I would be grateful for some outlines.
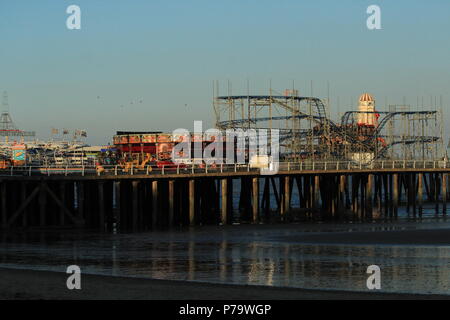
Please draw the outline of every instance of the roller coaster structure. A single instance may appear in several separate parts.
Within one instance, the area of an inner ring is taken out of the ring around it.
[[[270,95],[238,95],[216,96],[213,103],[216,120],[216,127],[221,130],[234,129],[279,129],[281,156],[285,159],[295,160],[308,159],[328,159],[366,161],[378,159],[435,159],[442,158],[444,150],[439,148],[442,144],[442,126],[440,112],[435,110],[422,111],[412,111],[409,106],[389,106],[389,111],[375,111],[380,116],[378,126],[361,126],[357,121],[357,115],[362,111],[346,111],[338,122],[331,121],[328,111],[328,106],[320,98],[299,96],[295,90],[285,95],[272,95],[272,89]]]

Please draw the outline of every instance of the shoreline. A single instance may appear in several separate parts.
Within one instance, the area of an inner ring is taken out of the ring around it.
[[[394,300],[401,299],[426,300],[441,299],[450,300],[450,295],[370,292],[340,291],[313,289],[306,289],[245,285],[223,284],[167,280],[120,277],[112,276],[85,274],[81,274],[81,290],[67,290],[66,283],[68,274],[60,272],[30,270],[26,269],[18,269],[0,268],[0,300],[57,300],[61,299],[100,300],[319,300],[323,299],[338,300]]]

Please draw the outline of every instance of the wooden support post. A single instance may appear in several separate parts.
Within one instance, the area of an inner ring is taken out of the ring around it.
[[[411,186],[410,184],[411,189],[410,191],[411,197],[411,203],[414,217],[416,217],[417,213],[416,198],[416,177],[415,173],[412,173],[410,174],[411,178]]]
[[[421,218],[423,211],[423,173],[418,173],[418,199],[419,211],[419,215]]]
[[[434,177],[434,184],[433,182],[434,188],[434,193],[435,211],[435,215],[438,215],[439,213],[439,192],[440,190],[439,185],[440,179],[439,174],[432,174]]]
[[[396,219],[398,216],[398,190],[399,184],[398,186],[399,178],[399,177],[397,173],[394,173],[393,176],[393,187],[392,185],[393,191],[393,214]]]
[[[373,197],[372,193],[373,183],[373,174],[368,174],[367,178],[366,187],[365,201],[366,203],[366,218],[371,219],[373,218]]]
[[[410,215],[411,211],[411,178],[409,174],[403,174],[403,183],[405,190],[406,197],[407,203],[407,212],[408,216]]]
[[[339,200],[338,202],[339,193],[339,189],[340,181],[339,176],[335,177],[332,177],[332,183],[333,184],[329,185],[329,190],[331,194],[331,215],[332,219],[335,219],[337,214],[338,206]]]
[[[175,199],[175,181],[173,180],[169,180],[169,187],[168,185],[169,191],[169,226],[170,228],[174,226],[174,213],[175,207],[174,209]]]
[[[105,207],[104,188],[104,182],[100,181],[96,184],[98,185],[98,191],[99,211],[99,229],[103,231],[104,229],[105,231]],[[62,198],[63,203],[65,203]]]
[[[114,181],[114,191],[115,199],[114,218],[115,226],[117,229],[120,225],[121,207],[121,182],[119,181]],[[114,233],[116,231],[113,225],[113,229]]]
[[[443,215],[446,215],[446,208],[447,192],[448,174],[446,173],[442,173],[442,193],[443,211]]]
[[[320,179],[319,175],[315,175],[314,178],[314,198],[313,203],[314,208],[313,209],[314,211],[318,211],[319,210],[319,206],[320,188]]]
[[[340,216],[342,213],[345,207],[345,192],[346,180],[346,176],[344,175],[340,175],[339,178],[339,185],[338,204],[338,215]]]
[[[221,223],[225,226],[228,222],[228,181],[226,178],[222,179],[221,180]]]
[[[337,198],[339,194],[339,183],[336,183],[335,179],[333,179],[333,185],[330,186],[331,200],[331,216],[334,220],[336,217],[337,205],[338,203]]]
[[[138,228],[139,206],[139,188],[138,190],[139,185],[139,181],[134,180],[133,182],[132,180],[132,230],[137,232]]]
[[[228,179],[227,186],[227,195],[228,193],[227,202],[227,224],[228,222],[229,224],[233,217],[234,206],[233,199],[233,188],[234,184],[233,179]]]
[[[285,176],[284,179],[284,192],[285,196],[284,198],[285,202],[284,204],[285,216],[289,213],[291,205],[291,187],[290,178],[289,176]]]
[[[195,209],[195,181],[196,180],[192,179],[190,180],[189,181],[189,222],[190,226],[195,226],[196,220]]]
[[[305,196],[305,205],[307,217],[310,218],[311,216],[312,200],[311,179],[309,175],[307,175],[303,177],[303,185],[304,185],[303,189]]]
[[[157,180],[153,180],[152,183],[152,227],[154,230],[157,226],[159,221],[158,220],[159,210],[158,200],[159,202],[158,187],[158,182]]]
[[[252,180],[252,206],[253,220],[252,218],[253,223],[258,223],[259,221],[259,179],[256,177],[255,176]]]
[[[284,221],[285,219],[286,208],[285,207],[285,200],[286,196],[284,188],[284,178],[283,176],[279,176],[279,195],[280,199],[279,206],[280,217],[281,221]]]

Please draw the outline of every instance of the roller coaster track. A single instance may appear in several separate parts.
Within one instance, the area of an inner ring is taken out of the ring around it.
[[[420,136],[415,136],[403,140],[401,141],[395,141],[386,146],[384,146],[380,151],[379,149],[377,159],[382,158],[387,151],[395,145],[402,144],[408,145],[412,144],[421,143],[427,143],[436,142],[440,140],[440,138],[439,137],[431,136],[426,137]]]
[[[327,118],[325,106],[321,99],[313,97],[259,95],[257,96],[222,96],[215,98],[222,101],[238,100],[252,102],[252,106],[257,106],[266,107],[273,104],[281,107],[290,112],[290,115],[282,116],[230,120],[217,122],[216,125],[219,129],[224,129],[240,127],[244,124],[263,122],[274,120],[310,119],[318,124],[312,129],[289,129],[277,128],[280,132],[280,142],[296,138],[300,139],[313,136],[318,137],[332,138],[334,136],[340,137],[344,140],[351,144],[359,147],[361,151],[365,150],[370,151],[372,150],[375,138],[384,137],[381,133],[388,121],[399,115],[432,115],[437,113],[437,111],[396,111],[392,112],[382,111],[367,112],[355,111],[347,111],[342,117],[339,125]],[[371,134],[371,138],[361,141],[357,130],[348,130],[349,127],[356,125],[350,120],[353,115],[359,113],[373,113],[385,115],[379,123],[375,131]],[[428,137],[416,136],[412,137],[394,136],[402,139],[402,141],[395,141],[384,147],[377,153],[380,158],[385,152],[395,145],[400,144],[428,143],[438,141],[440,137]],[[288,104],[291,101],[310,103],[311,109],[311,115],[301,111]],[[260,129],[270,129],[268,128],[257,128]]]
[[[260,103],[261,106],[268,106],[271,104],[276,104],[291,112],[292,116],[296,116],[311,117],[318,123],[322,123],[327,120],[325,107],[323,103],[319,98],[311,97],[289,96],[281,96],[261,95],[256,96],[220,96],[215,99],[222,101],[239,100],[244,101],[242,100],[252,101],[256,103]],[[302,112],[294,108],[288,104],[288,101],[304,102],[311,103],[311,109],[315,108],[317,115],[310,115]],[[242,121],[238,123],[245,123],[249,121],[248,119],[241,119],[237,120],[223,121],[218,122],[224,126],[229,125],[233,125],[235,121]]]
[[[311,116],[301,113],[303,114],[295,115],[284,116],[268,117],[264,117],[249,119],[241,119],[226,121],[222,121],[217,123],[218,127],[221,128],[227,128],[234,127],[238,125],[244,124],[249,122],[255,124],[258,122],[263,122],[273,120],[282,120],[303,119],[308,118]],[[313,116],[315,120],[319,121],[322,119],[321,118],[317,116]]]
[[[265,117],[246,119],[237,119],[217,122],[216,126],[220,129],[224,130],[230,128],[235,128],[244,124],[251,123],[264,122],[272,120],[311,119],[319,125],[319,130],[315,129],[305,129],[296,131],[291,129],[278,129],[281,131],[280,138],[280,142],[296,137],[303,138],[310,136],[324,136],[324,126],[329,125],[329,132],[344,137],[355,145],[359,145],[365,149],[369,148],[367,144],[358,140],[356,136],[351,135],[343,130],[332,121],[326,117],[326,113],[325,106],[321,99],[313,97],[257,95],[259,96],[222,96],[215,98],[222,101],[238,100],[243,101],[250,101],[261,106],[268,106],[271,104],[276,104],[289,111],[292,115],[269,117]],[[312,114],[305,113],[295,108],[288,104],[289,101],[295,101],[299,102],[310,103]]]
[[[356,111],[346,111],[341,120],[341,127],[345,127],[348,125],[353,124],[349,122],[350,118],[351,115],[361,113],[365,113],[386,114],[378,124],[376,132],[375,131],[374,136],[378,136],[388,121],[398,115],[430,115],[435,114],[438,112],[436,111],[399,111],[395,112],[379,111],[372,112]]]

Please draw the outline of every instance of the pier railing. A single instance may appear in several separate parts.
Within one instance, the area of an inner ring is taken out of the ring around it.
[[[0,176],[7,176],[66,175],[78,175],[82,176],[93,175],[101,176],[108,175],[173,175],[208,174],[250,172],[259,173],[261,169],[248,164],[219,164],[215,165],[199,164],[192,164],[186,165],[172,165],[160,167],[154,166],[133,166],[125,167],[120,165],[86,166],[18,166],[0,170]],[[450,169],[450,162],[443,160],[380,160],[367,163],[360,163],[352,161],[313,161],[291,162],[280,162],[278,168],[278,172],[305,171],[309,172],[314,171],[339,171],[348,172],[360,170],[375,170],[380,171],[384,170],[419,169]]]

